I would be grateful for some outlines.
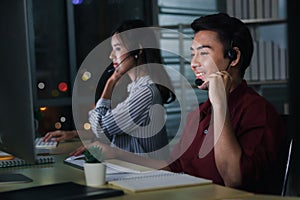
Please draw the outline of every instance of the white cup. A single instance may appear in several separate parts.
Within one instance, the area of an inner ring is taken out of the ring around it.
[[[84,163],[84,170],[86,182],[86,185],[91,186],[100,186],[105,184],[106,182],[106,165],[102,163]]]

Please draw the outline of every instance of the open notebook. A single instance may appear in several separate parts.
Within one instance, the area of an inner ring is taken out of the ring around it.
[[[123,161],[121,162],[122,164],[113,160],[108,161],[110,162],[103,162],[106,166],[106,180],[107,182],[115,180],[118,180],[122,178],[141,173],[142,172],[152,170],[152,169],[145,167],[137,165]],[[69,157],[64,160],[64,163],[74,167],[83,170],[84,168],[85,158],[84,160],[84,155],[79,155],[81,156],[73,156]]]
[[[108,181],[109,184],[113,185],[132,192],[140,192],[145,191],[162,189],[171,188],[191,186],[209,184],[213,182],[207,179],[191,176],[187,174],[175,173],[163,170],[152,170],[154,171],[143,172],[135,174],[128,175],[117,180]]]
[[[141,166],[135,166],[135,164],[130,163],[130,168],[128,164],[128,166],[124,166],[125,161],[122,166],[121,164],[116,162],[114,163],[105,162],[107,167],[106,176],[106,180],[108,184],[130,191],[135,192],[160,189],[181,187],[208,184],[212,183],[212,181],[207,179],[191,176],[187,174],[175,173],[163,170],[156,170]],[[64,160],[65,163],[78,168],[82,169],[85,162],[84,156],[79,156],[75,157],[69,157]]]

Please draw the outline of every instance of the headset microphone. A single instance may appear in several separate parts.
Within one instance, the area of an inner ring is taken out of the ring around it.
[[[204,81],[200,79],[196,79],[195,82],[195,83],[197,86],[201,86],[204,82]]]
[[[111,68],[113,69],[108,69],[107,72],[110,73],[114,72],[115,70],[115,68]]]
[[[132,55],[130,54],[126,56],[117,66],[113,68],[108,70],[107,72],[109,73],[113,73],[115,70],[117,68],[125,61]]]

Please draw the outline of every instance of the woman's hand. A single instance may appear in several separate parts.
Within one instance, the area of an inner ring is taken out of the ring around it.
[[[76,130],[66,131],[61,130],[57,130],[55,131],[49,132],[43,137],[43,141],[46,142],[50,140],[51,138],[55,138],[55,140],[59,142],[59,141],[73,139],[71,138],[78,137],[78,134]]]

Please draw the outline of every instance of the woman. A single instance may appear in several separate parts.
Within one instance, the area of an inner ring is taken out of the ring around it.
[[[126,20],[112,34],[111,42],[112,50],[110,56],[114,68],[114,72],[107,80],[99,100],[97,102],[95,108],[89,112],[89,119],[93,132],[98,139],[104,142],[110,141],[112,147],[117,147],[123,150],[136,154],[165,159],[168,155],[168,150],[164,151],[156,152],[168,144],[168,139],[165,124],[165,111],[157,107],[162,106],[175,100],[172,84],[168,75],[162,66],[161,54],[153,31],[145,25],[143,21],[139,20]],[[119,81],[123,75],[128,75],[131,81],[127,88],[128,95],[126,99],[113,108],[111,105],[113,92],[117,87]],[[47,133],[44,139],[47,140],[54,136],[60,139],[69,139],[78,135],[78,131],[73,131],[59,131]],[[70,154],[73,155],[79,155],[86,149],[82,146]],[[143,48],[143,46],[148,47],[150,46],[154,48]]]
[[[107,81],[101,96],[96,105],[89,113],[89,119],[93,132],[99,139],[104,135],[111,141],[111,145],[136,154],[145,154],[153,156],[157,156],[155,152],[168,144],[168,140],[165,126],[164,111],[156,106],[171,102],[175,100],[175,96],[172,89],[170,80],[164,68],[160,65],[161,61],[160,49],[156,48],[142,48],[147,45],[145,41],[155,43],[155,36],[151,29],[142,30],[147,27],[142,20],[126,20],[112,33],[111,43],[112,49],[110,57],[115,68],[114,73]],[[132,82],[128,86],[128,97],[114,108],[111,108],[111,101],[113,92],[116,87],[119,80],[126,73]],[[164,80],[163,85],[159,84],[162,80]]]

